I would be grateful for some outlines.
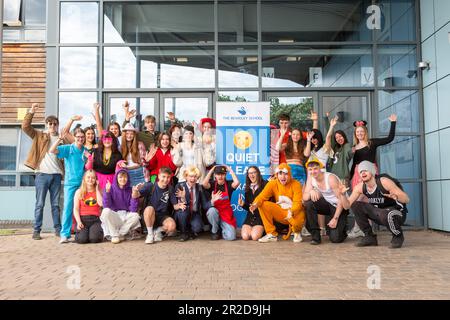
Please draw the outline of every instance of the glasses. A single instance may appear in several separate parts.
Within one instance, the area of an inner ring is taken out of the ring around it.
[[[107,143],[108,141],[110,143],[114,140],[111,138],[104,138],[102,139],[103,143]]]
[[[86,137],[84,136],[75,136],[75,138],[80,139],[82,139]]]
[[[249,175],[253,175],[258,174],[256,173],[258,172],[254,171],[249,172],[251,171],[248,172]]]
[[[56,122],[48,122],[47,125],[50,126],[58,126],[58,123]]]

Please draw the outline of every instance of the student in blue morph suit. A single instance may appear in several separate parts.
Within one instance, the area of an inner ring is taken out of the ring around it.
[[[64,185],[64,207],[61,222],[62,226],[60,236],[61,236],[60,243],[67,243],[71,232],[72,221],[75,193],[81,184],[84,171],[84,167],[86,159],[87,150],[84,146],[85,138],[85,132],[80,128],[76,128],[74,131],[75,142],[67,145],[58,145],[63,141],[65,133],[61,134],[59,139],[50,148],[49,152],[56,154],[59,159],[64,159],[65,172]]]

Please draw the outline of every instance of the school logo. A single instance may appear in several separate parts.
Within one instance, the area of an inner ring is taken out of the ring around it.
[[[243,106],[238,110],[237,110],[240,115],[246,115],[247,113],[247,111],[245,107]]]
[[[253,138],[251,134],[247,131],[240,131],[235,134],[233,139],[234,143],[235,146],[239,149],[243,150],[247,149],[251,146],[253,142]]]

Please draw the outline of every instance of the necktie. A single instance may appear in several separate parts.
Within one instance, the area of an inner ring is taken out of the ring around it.
[[[190,192],[190,202],[189,206],[190,212],[191,213],[193,212],[194,204],[194,200],[193,189],[195,188],[191,187],[189,188]]]

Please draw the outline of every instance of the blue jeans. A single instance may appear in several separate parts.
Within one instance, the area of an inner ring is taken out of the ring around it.
[[[142,167],[140,167],[140,168],[128,170],[130,181],[131,186],[134,186],[140,183],[145,183],[145,181],[144,172]]]
[[[61,174],[50,174],[40,173],[36,175],[35,182],[36,197],[35,212],[35,217],[34,232],[41,232],[42,225],[43,221],[43,210],[45,205],[45,201],[48,190],[50,193],[50,198],[52,213],[52,215],[55,232],[59,233],[61,229],[60,212],[59,201],[60,197],[61,183],[62,178]]]
[[[63,237],[70,238],[71,232],[73,214],[74,200],[74,196],[79,187],[80,186],[66,186],[65,184],[64,189],[64,206],[62,218],[62,228],[60,234]]]
[[[200,233],[203,229],[203,223],[202,218],[200,213],[198,212],[193,213],[191,218],[189,220],[190,214],[188,211],[181,211],[181,210],[176,212],[175,216],[176,220],[176,222],[181,233],[186,233],[190,231],[191,231],[195,233]]]
[[[225,240],[235,240],[236,238],[236,229],[231,225],[221,220],[217,209],[213,207],[212,207],[206,212],[207,218],[212,227],[211,232],[213,233],[217,233],[219,228],[219,224],[222,231],[222,238]]]

